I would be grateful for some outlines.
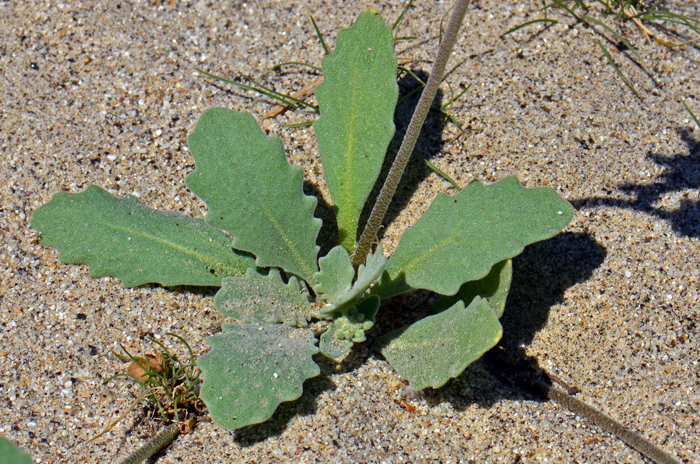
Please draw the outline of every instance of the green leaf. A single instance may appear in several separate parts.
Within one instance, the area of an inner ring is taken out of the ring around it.
[[[315,276],[318,282],[314,289],[326,302],[331,303],[335,301],[347,293],[351,289],[355,271],[351,263],[349,253],[341,246],[336,246],[324,257],[319,259],[320,272],[316,273]]]
[[[345,315],[334,320],[330,325],[327,331],[323,333],[320,339],[319,348],[322,354],[332,359],[339,360],[346,355],[355,343],[360,343],[366,340],[365,333],[373,328],[375,317],[380,305],[380,299],[376,296],[372,295],[355,306]]]
[[[387,343],[381,352],[401,377],[409,381],[412,387],[419,390],[429,387],[438,388],[442,386],[451,378],[457,377],[468,366],[496,344],[501,338],[502,330],[496,314],[491,308],[486,300],[476,297],[466,309],[463,302],[459,301],[449,309],[438,314],[426,317],[411,325],[383,336],[379,340]]]
[[[554,190],[547,188],[526,189],[520,185],[515,177],[508,177],[487,187],[475,180],[455,196],[439,194],[425,213],[414,226],[406,231],[388,263],[380,282],[372,292],[384,299],[407,291],[413,288],[426,289],[445,295],[454,295],[463,283],[484,278],[496,263],[517,256],[526,245],[553,237],[569,224],[573,216],[573,208],[569,203],[558,196]]]
[[[250,323],[261,321],[271,323],[285,323],[289,325],[300,327],[307,327],[309,319],[315,315],[316,307],[310,303],[308,292],[302,286],[296,277],[292,276],[287,285],[282,281],[279,270],[272,268],[267,276],[263,276],[251,268],[244,277],[228,277],[223,280],[222,288],[216,293],[215,304],[220,312],[241,322]]]
[[[315,91],[321,115],[314,125],[324,171],[333,204],[336,208],[341,243],[350,253],[354,249],[359,216],[380,172],[388,145],[394,133],[394,111],[398,96],[398,87],[396,82],[397,62],[393,52],[393,40],[391,29],[386,26],[376,9],[369,9],[364,11],[350,29],[338,31],[336,51],[322,59],[324,82]]]
[[[255,323],[223,325],[224,333],[207,338],[212,350],[197,361],[204,374],[204,382],[201,389],[201,397],[206,403],[209,413],[216,424],[227,429],[235,429],[265,421],[272,415],[279,404],[301,397],[304,380],[319,375],[320,369],[311,357],[318,351],[313,333],[308,330],[296,329],[280,324]]]
[[[319,311],[319,316],[330,317],[334,319],[344,315],[354,307],[357,302],[361,299],[365,292],[381,275],[387,263],[387,259],[384,255],[381,246],[378,246],[376,252],[367,256],[366,264],[360,265],[357,274],[357,279],[349,290],[343,295],[339,297],[331,304],[326,306]]]
[[[339,361],[348,353],[354,344],[354,342],[350,339],[341,339],[337,337],[337,332],[338,328],[335,323],[331,323],[328,329],[321,335],[319,343],[319,349],[322,354],[327,357],[334,360]]]
[[[221,231],[207,224],[203,220],[150,209],[131,196],[116,198],[94,184],[79,194],[57,193],[48,203],[37,210],[32,217],[32,227],[41,232],[41,243],[59,248],[61,261],[72,264],[88,263],[92,277],[115,276],[120,278],[124,286],[131,287],[153,282],[166,286],[185,285],[220,286],[222,278],[229,276],[244,275],[247,268],[256,266],[254,259],[232,249],[230,238]]]
[[[196,163],[196,169],[187,179],[187,186],[205,202],[209,210],[205,220],[210,224],[231,232],[234,236],[234,247],[254,254],[260,267],[280,267],[311,282],[317,269],[316,260],[319,248],[315,243],[322,221],[312,216],[318,199],[304,195],[302,189],[303,169],[287,164],[281,140],[275,137],[267,137],[250,114],[237,112],[221,108],[212,108],[203,114],[189,140],[189,146]]]
[[[502,316],[510,287],[512,274],[512,263],[510,259],[498,263],[494,266],[487,276],[479,280],[468,282],[462,285],[456,295],[450,296],[443,296],[430,308],[433,315],[443,311],[454,305],[458,300],[462,300],[467,306],[475,297],[479,296],[488,300],[490,306],[496,313],[499,318]]]
[[[29,455],[17,447],[11,442],[2,436],[0,436],[0,456],[2,456],[2,462],[6,464],[33,464],[33,461]]]

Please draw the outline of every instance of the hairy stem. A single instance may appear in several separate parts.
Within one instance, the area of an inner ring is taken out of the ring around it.
[[[352,263],[355,268],[364,263],[388,209],[413,150],[444,73],[447,62],[458,36],[459,30],[470,0],[457,0],[453,8],[448,25],[427,83],[422,93],[403,140],[386,180],[375,203],[352,258]]]
[[[119,463],[122,464],[138,464],[151,457],[156,453],[160,451],[171,443],[181,433],[187,433],[193,429],[196,423],[196,419],[192,418],[181,424],[174,423],[166,427],[153,437],[146,443]],[[185,428],[181,431],[181,426]]]
[[[571,411],[591,421],[599,426],[606,431],[614,435],[652,461],[657,464],[680,464],[680,462],[660,448],[655,445],[642,436],[633,432],[628,428],[616,421],[600,411],[556,388],[548,386],[542,382],[535,382],[534,388],[541,396],[554,401],[565,407]]]

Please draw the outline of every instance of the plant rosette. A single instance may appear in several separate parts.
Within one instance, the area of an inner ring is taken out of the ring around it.
[[[397,68],[392,31],[373,8],[363,12],[351,28],[339,32],[335,51],[322,59],[324,82],[316,91],[321,116],[314,126],[325,176],[338,221],[339,243],[320,259],[317,239],[322,221],[312,216],[318,200],[302,193],[303,169],[288,164],[281,139],[265,136],[252,115],[217,107],[204,112],[188,142],[197,167],[187,178],[188,188],[206,203],[209,212],[204,219],[151,210],[133,197],[116,198],[94,185],[77,194],[59,193],[33,214],[32,226],[41,232],[41,243],[59,248],[64,263],[87,263],[93,276],[117,276],[127,288],[148,283],[220,287],[214,301],[219,311],[233,320],[207,340],[212,349],[197,361],[205,375],[201,394],[215,423],[232,430],[267,420],[281,403],[301,397],[304,381],[321,373],[313,357],[318,353],[340,360],[354,344],[364,342],[383,300],[418,288],[442,295],[429,316],[381,337],[381,352],[401,377],[417,389],[441,387],[497,343],[502,333],[500,321],[511,280],[511,260],[529,244],[553,237],[570,223],[574,208],[549,188],[526,189],[512,176],[487,186],[475,180],[454,196],[439,193],[423,216],[404,233],[393,254],[387,258],[379,245],[356,268],[352,265],[360,214],[378,177],[395,128],[393,121],[398,94]],[[326,321],[326,330],[319,335],[308,323]]]

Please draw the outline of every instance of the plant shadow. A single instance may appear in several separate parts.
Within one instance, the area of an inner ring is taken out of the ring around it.
[[[536,359],[526,355],[525,346],[531,343],[537,332],[545,326],[552,307],[564,301],[564,294],[568,288],[587,280],[602,263],[607,253],[604,248],[589,235],[582,233],[562,233],[551,239],[528,246],[521,255],[513,259],[513,278],[504,313],[501,319],[503,335],[499,344],[470,366],[459,376],[438,389],[426,389],[422,394],[430,406],[449,401],[456,410],[462,411],[475,403],[487,408],[502,400],[541,399],[536,395],[528,393],[528,383],[543,375]]]
[[[431,109],[422,128],[413,152],[383,222],[384,225],[391,223],[408,204],[413,194],[423,180],[433,172],[422,160],[436,157],[443,149],[445,142],[442,137],[448,118],[439,112]],[[358,233],[362,231],[378,195],[383,185],[403,139],[422,91],[418,91],[396,107],[394,117],[395,133],[389,145],[379,176],[360,216],[359,221]],[[399,89],[399,101],[411,92],[421,86],[411,75],[407,74],[398,81]],[[441,107],[443,96],[443,92],[439,89],[433,102],[432,108]],[[428,80],[428,73],[421,71],[412,71],[416,76],[424,82]],[[378,240],[382,239],[382,233],[380,229]]]
[[[700,140],[694,137],[691,129],[683,127],[676,130],[688,148],[688,154],[661,155],[648,152],[647,157],[655,163],[666,168],[664,172],[651,182],[635,184],[623,183],[616,188],[621,192],[634,196],[634,200],[623,200],[614,198],[610,196],[597,196],[573,200],[572,203],[577,210],[602,206],[632,209],[655,216],[670,223],[674,231],[680,235],[689,237],[700,238],[700,200],[691,198],[689,190],[700,188]],[[674,202],[676,207],[672,209],[667,209],[657,204],[668,195],[678,194],[684,191],[679,200]]]
[[[320,375],[304,382],[302,396],[296,400],[282,403],[268,420],[262,423],[244,427],[234,432],[234,440],[239,446],[248,447],[282,434],[291,420],[296,416],[310,416],[315,414],[317,409],[317,400],[323,392],[334,391],[336,387],[330,376],[348,373],[362,366],[373,353],[368,342],[355,344],[347,356],[339,362],[329,358],[319,353],[314,355],[314,359],[319,366],[321,371]]]

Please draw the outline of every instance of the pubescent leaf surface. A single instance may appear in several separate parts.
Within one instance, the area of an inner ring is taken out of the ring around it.
[[[217,293],[215,299],[216,308],[223,314],[236,319],[241,322],[250,323],[261,321],[271,323],[285,323],[291,326],[306,327],[309,319],[315,315],[316,307],[310,303],[308,292],[302,286],[296,277],[292,276],[287,284],[282,281],[279,271],[273,268],[266,277],[250,268],[244,277],[228,277],[223,280],[222,287]]]
[[[512,262],[510,259],[498,263],[492,268],[488,275],[481,279],[474,281],[467,282],[461,286],[456,295],[447,296],[443,296],[431,307],[431,311],[434,315],[451,307],[460,299],[468,306],[477,295],[488,300],[490,306],[496,313],[499,318],[502,316],[505,306],[510,287],[512,275]]]
[[[455,196],[439,194],[423,216],[404,235],[389,261],[378,285],[372,291],[384,299],[407,291],[413,288],[431,290],[442,295],[454,295],[463,283],[483,278],[496,263],[517,256],[526,245],[553,237],[569,224],[573,216],[573,207],[553,190],[548,188],[527,189],[521,186],[515,177],[510,176],[487,187],[475,180]]]
[[[447,310],[420,320],[411,325],[380,337],[379,341],[387,344],[380,351],[402,378],[408,380],[413,388],[420,390],[428,387],[437,388],[442,386],[450,379],[458,376],[471,363],[480,357],[501,339],[502,329],[495,311],[489,306],[488,301],[477,296],[466,309],[461,300]]]
[[[325,302],[331,303],[337,300],[348,292],[352,286],[352,281],[355,275],[355,271],[351,263],[350,256],[346,249],[341,246],[336,246],[325,256],[319,259],[320,272],[315,274],[318,284],[314,286],[314,290],[319,294]]]
[[[314,127],[319,146],[324,173],[333,203],[336,208],[341,244],[350,252],[354,250],[359,216],[379,174],[390,141],[395,131],[393,120],[398,96],[398,87],[396,82],[397,60],[393,52],[394,44],[391,29],[385,25],[379,13],[373,9],[363,11],[351,28],[339,31],[335,51],[322,59],[324,81],[316,90],[321,115]]]
[[[158,283],[165,286],[185,285],[208,286],[220,286],[223,278],[229,276],[244,275],[247,268],[255,266],[255,260],[246,254],[235,252],[232,248],[231,239],[220,230],[205,223],[202,219],[152,210],[131,196],[117,198],[93,184],[83,192],[75,194],[61,192],[54,195],[50,202],[38,209],[32,217],[32,227],[41,232],[41,243],[59,248],[61,261],[72,264],[88,264],[92,277],[115,276],[121,279],[124,286],[131,287],[149,283]]]
[[[322,221],[312,216],[317,202],[316,197],[303,195],[303,169],[288,165],[280,138],[266,136],[251,115],[222,108],[212,108],[202,115],[189,139],[189,148],[196,162],[196,169],[187,179],[187,186],[205,202],[209,210],[206,222],[234,234],[234,247],[254,254],[260,267],[280,267],[311,282],[317,269],[316,260],[319,248],[315,243]]]
[[[357,278],[350,289],[344,294],[336,298],[331,304],[324,307],[319,311],[319,316],[336,318],[346,314],[362,297],[366,291],[381,275],[387,263],[387,258],[384,256],[382,247],[378,246],[376,252],[368,254],[365,264],[360,265],[357,272]]]
[[[198,359],[198,364],[204,372],[204,380],[201,390],[201,395],[214,422],[225,429],[236,429],[267,420],[282,402],[295,400],[302,395],[304,380],[319,375],[320,369],[311,357],[319,350],[314,344],[315,338],[311,330],[295,329],[282,324],[254,323],[250,324],[232,324],[223,326],[224,333],[206,339],[212,350]]]

